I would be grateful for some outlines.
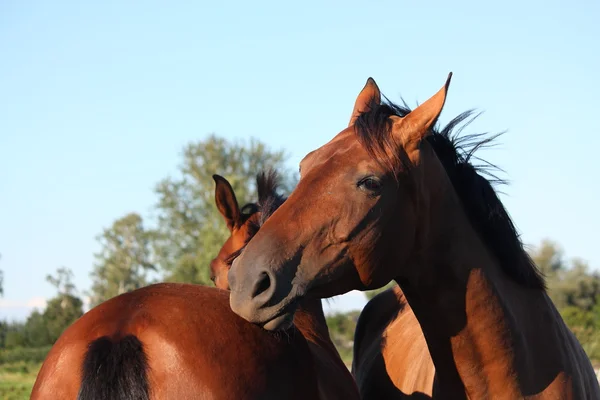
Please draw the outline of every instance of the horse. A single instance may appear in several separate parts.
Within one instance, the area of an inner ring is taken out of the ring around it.
[[[432,397],[435,375],[435,368],[420,326],[410,306],[406,301],[400,288],[397,285],[378,294],[367,303],[359,315],[354,336],[352,371],[362,400],[391,399],[428,399]]]
[[[234,262],[229,272],[230,306],[235,313],[266,330],[277,331],[289,327],[302,298],[326,298],[351,291],[379,288],[393,280],[399,285],[421,326],[436,372],[433,396],[456,399],[509,398],[552,399],[561,398],[600,399],[600,388],[590,361],[578,341],[566,325],[547,294],[544,280],[524,248],[514,225],[490,181],[472,161],[472,154],[458,136],[446,134],[452,129],[437,129],[436,124],[444,105],[452,74],[448,75],[445,85],[434,95],[407,114],[383,97],[374,80],[370,78],[357,97],[348,126],[326,144],[308,154],[300,163],[300,181],[284,204],[274,212]],[[471,139],[475,150],[496,137],[480,136]]]
[[[31,399],[134,399],[138,400],[157,399],[313,399],[342,398],[325,391],[331,397],[322,397],[323,388],[339,389],[341,394],[350,394],[353,382],[336,380],[342,375],[332,367],[333,372],[328,373],[326,361],[336,365],[333,355],[325,361],[315,355],[315,346],[322,337],[320,332],[315,332],[315,338],[305,339],[310,329],[301,333],[294,327],[282,334],[267,332],[235,315],[229,308],[229,291],[197,285],[170,283],[159,283],[117,296],[93,308],[66,329],[51,349],[44,362],[32,390]],[[325,357],[327,346],[323,344],[321,358]],[[235,239],[233,233],[224,248]],[[322,379],[330,379],[324,385]]]
[[[267,218],[285,201],[284,197],[278,194],[279,178],[274,170],[257,174],[256,183],[258,194],[258,203],[249,203],[240,208],[234,191],[230,183],[225,178],[214,174],[215,185],[215,202],[229,229],[230,235],[214,259],[210,262],[211,279],[217,288],[229,290],[227,275],[232,262],[242,252],[244,247],[258,231]],[[293,322],[301,335],[305,338],[314,361],[314,367],[321,399],[357,400],[361,398],[352,375],[342,360],[330,337],[321,301],[320,299],[305,299],[299,306]]]
[[[352,370],[357,382],[350,376],[330,338],[320,299],[304,299],[294,317],[294,324],[307,340],[315,358],[315,369],[325,365],[324,371],[317,371],[322,397],[348,399],[355,397],[358,389],[361,399],[379,399],[381,390],[388,381],[398,389],[398,395],[402,398],[404,393],[417,395],[421,392],[430,396],[435,370],[419,325],[410,308],[403,299],[400,289],[396,287],[390,291],[377,296],[367,304],[358,321],[354,345]],[[219,288],[229,290],[227,274],[232,263],[269,215],[286,200],[277,193],[278,177],[275,171],[257,174],[258,203],[249,203],[240,208],[234,191],[227,179],[215,174],[215,202],[230,232],[230,236],[210,265],[212,282]],[[390,340],[401,339],[381,347],[382,336],[387,336]],[[394,370],[385,371],[387,360],[393,360]],[[388,319],[373,318],[376,314],[394,316]],[[339,378],[331,380],[332,370]],[[423,360],[418,369],[416,360]]]

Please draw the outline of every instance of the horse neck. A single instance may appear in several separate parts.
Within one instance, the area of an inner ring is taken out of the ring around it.
[[[330,337],[322,305],[321,299],[305,298],[300,303],[294,317],[294,324],[297,328],[309,342],[315,345],[321,352],[324,351],[326,356],[332,359],[340,366],[346,368],[337,351]]]
[[[413,271],[419,271],[418,275],[410,277],[400,274],[397,280],[422,327],[438,376],[438,386],[445,392],[455,393],[454,397],[464,396],[465,391],[469,398],[520,398],[523,392],[540,391],[531,377],[546,369],[549,373],[544,378],[549,385],[560,373],[560,351],[548,351],[559,347],[564,339],[564,325],[544,290],[526,288],[509,279],[476,233],[457,203],[459,199],[453,199],[453,208],[439,209],[437,215],[432,215],[432,225],[428,231],[425,248],[430,249],[410,266]]]
[[[301,333],[310,341],[319,343],[323,342],[327,343],[331,343],[331,342],[322,305],[321,299],[304,298],[300,303],[294,317],[294,324]]]

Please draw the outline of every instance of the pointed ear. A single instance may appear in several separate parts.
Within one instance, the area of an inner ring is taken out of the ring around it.
[[[230,233],[240,220],[241,212],[234,192],[229,182],[224,178],[215,174],[213,178],[216,184],[215,193],[215,201],[218,209],[224,218]]]
[[[415,145],[419,143],[422,138],[426,136],[430,129],[436,122],[444,106],[447,92],[452,76],[451,71],[444,86],[434,95],[403,118],[396,118],[392,129],[394,134],[400,137],[402,143],[406,146],[411,144]]]
[[[366,84],[356,99],[354,109],[348,126],[352,126],[355,122],[358,117],[361,113],[369,111],[371,103],[374,102],[378,105],[381,103],[381,94],[379,89],[373,78],[369,77]]]

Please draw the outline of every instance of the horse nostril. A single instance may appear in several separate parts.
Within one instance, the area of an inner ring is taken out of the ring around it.
[[[258,279],[255,284],[253,289],[252,296],[253,298],[257,297],[268,290],[271,286],[271,279],[268,273],[266,272],[261,272]]]

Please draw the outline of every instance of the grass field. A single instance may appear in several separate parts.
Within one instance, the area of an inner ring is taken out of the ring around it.
[[[0,399],[5,400],[25,400],[29,399],[32,388],[42,363],[32,362],[18,361],[16,362],[0,364]]]

